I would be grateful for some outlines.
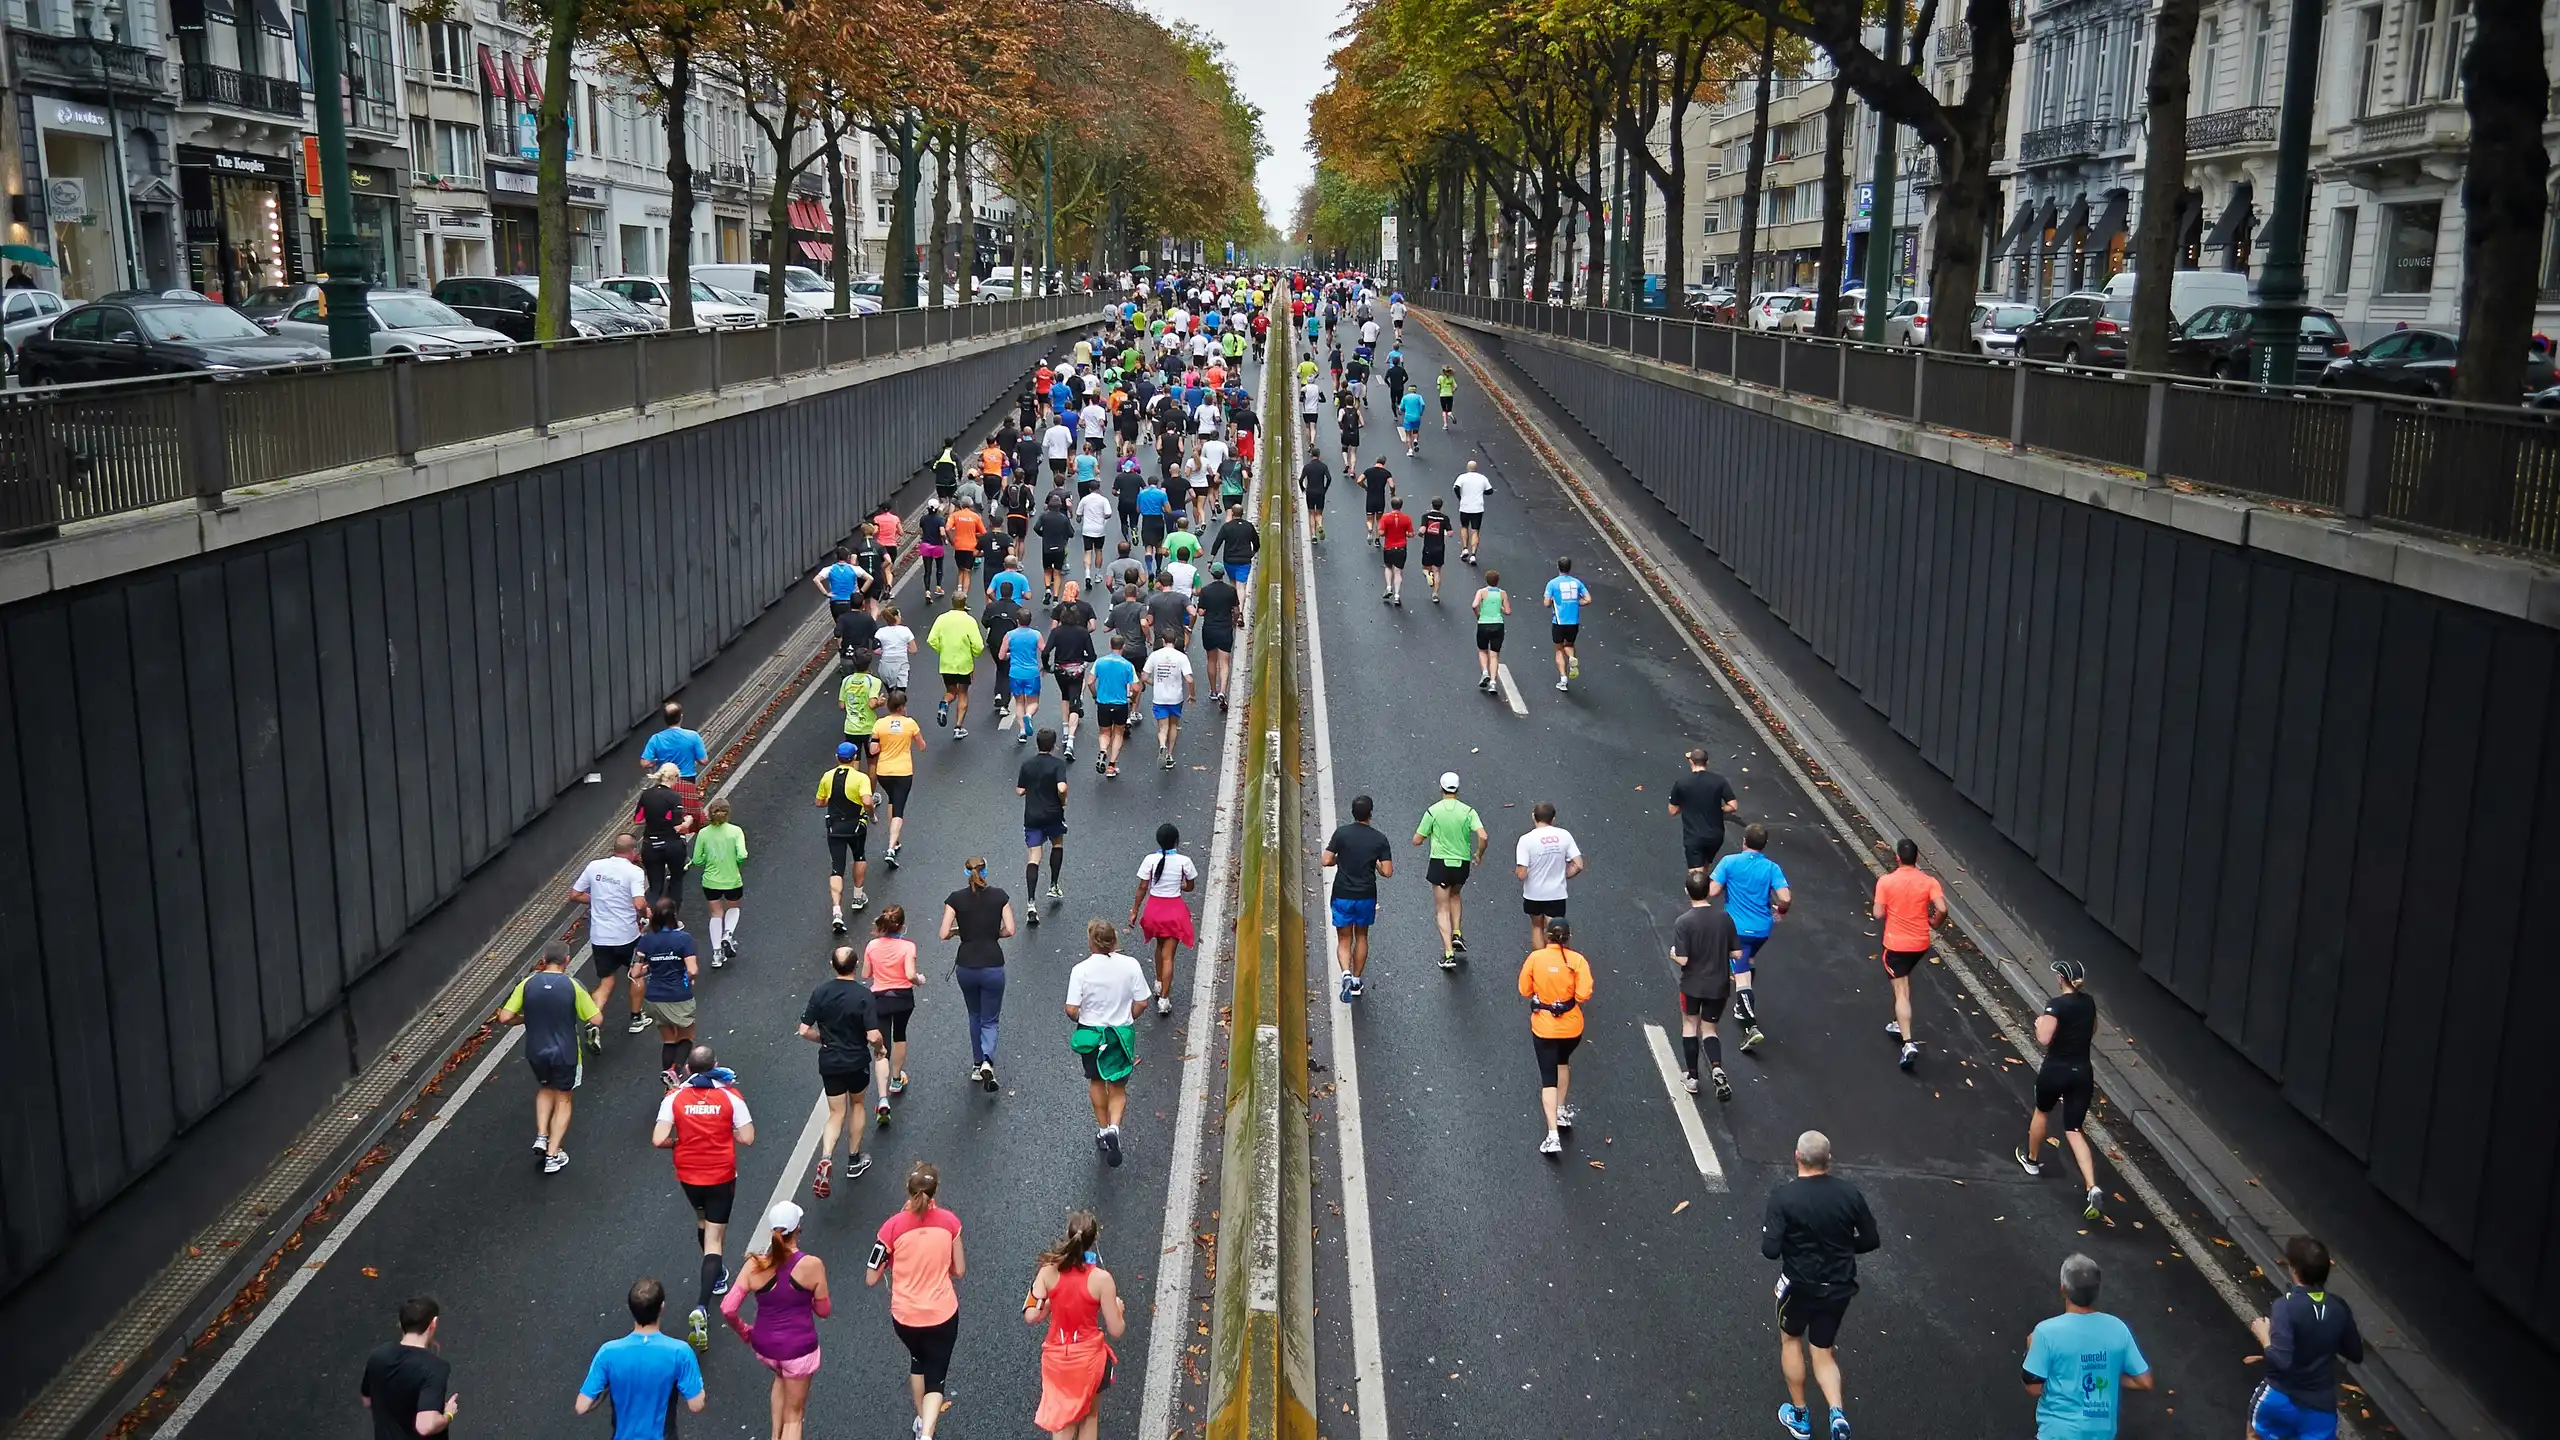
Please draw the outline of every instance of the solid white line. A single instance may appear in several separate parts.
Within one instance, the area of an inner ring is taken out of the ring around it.
[[[1330,1008],[1343,1229],[1350,1293],[1359,1440],[1388,1440],[1371,1213],[1367,1183],[1359,1068],[1352,1005],[1341,1001],[1338,984]],[[1297,549],[1305,596],[1303,606],[1310,668],[1320,828],[1329,838],[1338,824],[1325,674],[1310,527],[1302,509],[1297,530]]]
[[[1647,1023],[1643,1027],[1660,1074],[1673,1103],[1673,1109],[1693,1157],[1709,1191],[1721,1193],[1727,1190],[1727,1181],[1718,1155],[1698,1114],[1695,1098],[1689,1094],[1665,1029],[1657,1024]]]
[[[313,1251],[230,1347],[220,1356],[154,1436],[156,1440],[175,1440],[218,1393],[224,1384],[399,1181],[418,1160],[521,1038],[522,1028],[510,1027],[496,1040],[447,1102]],[[585,947],[570,967],[583,962]]]
[[[798,1187],[801,1177],[809,1171],[821,1140],[828,1110],[825,1095],[817,1098],[764,1208],[743,1220],[753,1233],[743,1253],[754,1255],[764,1254],[770,1247],[771,1235],[762,1223],[762,1217],[770,1213],[774,1206],[789,1198]]]
[[[1524,700],[1506,663],[1498,663],[1497,671],[1502,695],[1508,706],[1515,715],[1524,717],[1529,713]]]
[[[1194,1269],[1192,1243],[1197,1214],[1198,1180],[1209,1088],[1209,1055],[1218,1038],[1216,995],[1233,888],[1230,881],[1244,726],[1253,658],[1250,625],[1239,625],[1237,653],[1230,670],[1231,707],[1225,717],[1224,751],[1218,772],[1209,871],[1194,969],[1176,1127],[1172,1144],[1138,1433],[1149,1437],[1171,1434],[1177,1366],[1189,1322],[1186,1305]],[[1259,478],[1247,495],[1248,514],[1258,509]]]

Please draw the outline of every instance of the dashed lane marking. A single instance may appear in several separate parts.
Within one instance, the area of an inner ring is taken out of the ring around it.
[[[1689,1094],[1667,1034],[1662,1025],[1647,1023],[1643,1028],[1660,1075],[1671,1098],[1673,1110],[1696,1165],[1709,1192],[1724,1193],[1729,1187],[1720,1159],[1698,1113],[1695,1097]]]

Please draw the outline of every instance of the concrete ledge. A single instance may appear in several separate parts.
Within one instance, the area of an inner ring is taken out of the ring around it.
[[[2560,570],[2453,542],[2230,495],[2148,483],[2131,474],[1893,418],[1766,390],[1593,345],[1443,314],[1441,321],[1565,356],[1813,429],[2223,542],[2394,585],[2548,627],[2560,628]]]
[[[565,462],[592,454],[993,351],[1083,325],[1079,318],[1055,325],[1036,325],[861,361],[840,367],[655,403],[644,415],[626,410],[555,423],[548,433],[523,431],[425,451],[412,463],[384,460],[234,489],[215,510],[187,501],[64,525],[56,538],[0,552],[0,605],[164,565],[306,527]]]

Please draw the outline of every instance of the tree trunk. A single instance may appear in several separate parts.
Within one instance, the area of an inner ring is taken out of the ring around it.
[[[970,161],[970,144],[966,123],[954,125],[952,144],[958,201],[957,254],[957,301],[964,305],[972,303],[975,286],[975,198],[974,167]]]
[[[1618,212],[1608,191],[1603,189],[1604,177],[1601,141],[1603,131],[1596,104],[1588,132],[1588,167],[1586,245],[1589,255],[1583,301],[1588,307],[1600,308],[1606,305],[1610,257],[1606,252],[1606,235],[1613,233]]]
[[[1951,136],[1934,147],[1944,181],[1937,192],[1935,214],[1937,238],[1929,290],[1932,315],[1944,317],[1970,317],[1977,296],[1985,236],[1983,222],[1997,188],[1989,173],[1992,136],[1999,123],[1999,109],[1987,105],[1978,110],[1957,109],[1948,113]],[[1969,353],[1972,345],[1969,322],[1951,320],[1930,325],[1929,348],[1955,353]],[[1981,63],[1981,46],[1977,46],[1976,63]]]
[[[1841,293],[1845,260],[1846,138],[1850,113],[1850,87],[1835,77],[1825,114],[1824,167],[1821,188],[1823,209],[1820,228],[1815,329],[1821,335],[1841,335]],[[1870,229],[1869,246],[1884,243]],[[1881,304],[1881,297],[1870,297],[1870,303]]]
[[[1683,124],[1689,100],[1676,93],[1670,105],[1669,162],[1667,169],[1653,177],[1662,194],[1665,229],[1665,249],[1666,303],[1673,305],[1674,313],[1685,313],[1685,304],[1673,300],[1673,296],[1685,296],[1687,260],[1685,242],[1687,233],[1686,160]]]
[[[1613,147],[1608,206],[1608,236],[1604,253],[1607,275],[1601,293],[1607,303],[1623,309],[1627,303],[1626,273],[1628,257],[1628,166],[1626,148],[1621,144]]]
[[[916,135],[914,117],[902,113],[890,140],[898,168],[884,267],[884,309],[915,308],[918,303],[918,276],[915,261],[916,242],[914,220],[918,192],[921,184],[920,165],[922,149]]]
[[[2168,366],[2170,299],[2186,187],[2187,129],[2192,49],[2199,22],[2200,0],[2162,0],[2147,81],[2147,150],[2136,234],[2129,370],[2163,372]]]
[[[768,321],[776,324],[787,318],[785,275],[791,252],[791,231],[789,209],[792,182],[799,172],[790,159],[791,145],[798,131],[791,118],[796,113],[795,98],[786,94],[784,119],[778,134],[772,137],[776,142],[776,159],[771,190],[767,200],[768,215],[766,312]]]
[[[1537,254],[1531,270],[1531,298],[1538,304],[1548,304],[1553,294],[1559,223],[1562,218],[1559,189],[1551,172],[1542,172],[1540,184],[1542,206],[1531,222]]]
[[[2465,214],[2462,346],[2457,364],[2457,399],[2512,406],[2523,389],[2547,204],[2548,162],[2540,131],[2546,117],[2547,81],[2539,0],[2475,0],[2475,37],[2462,67],[2471,138],[2462,195]]]
[[[831,311],[838,314],[851,314],[851,270],[848,239],[848,211],[854,197],[849,195],[842,146],[845,135],[840,129],[830,127],[825,159],[830,206],[830,253],[828,272],[832,287]]]
[[[1775,26],[1764,19],[1750,151],[1747,164],[1742,216],[1742,231],[1734,287],[1734,310],[1736,323],[1747,323],[1747,312],[1751,302],[1756,258],[1760,200],[1764,178],[1774,62]]]
[[[669,228],[666,273],[670,330],[682,331],[694,325],[690,280],[693,217],[695,205],[694,173],[689,156],[688,114],[695,73],[691,43],[688,39],[671,42],[671,83],[662,95],[667,156],[665,170],[670,186]]]
[[[943,305],[946,295],[951,197],[950,133],[947,127],[937,127],[930,142],[936,162],[935,188],[932,199],[928,261],[928,303],[937,309]]]
[[[1466,288],[1469,294],[1482,295],[1490,293],[1490,241],[1485,188],[1478,176],[1468,207],[1472,229],[1472,249],[1465,259]]]
[[[572,332],[570,317],[571,238],[567,201],[568,106],[573,87],[572,66],[574,45],[583,10],[583,0],[548,0],[544,8],[550,32],[545,64],[544,95],[538,111],[538,275],[540,283],[535,326],[536,339],[566,339]]]

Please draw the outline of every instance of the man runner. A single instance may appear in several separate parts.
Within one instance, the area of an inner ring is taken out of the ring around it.
[[[1710,873],[1713,894],[1722,896],[1740,937],[1740,955],[1733,967],[1735,981],[1734,1010],[1744,1036],[1740,1049],[1748,1053],[1763,1041],[1754,1002],[1753,967],[1756,955],[1772,935],[1775,922],[1784,916],[1791,904],[1791,892],[1784,871],[1766,856],[1767,828],[1757,823],[1745,827],[1745,851],[1721,859]]]
[[[1709,753],[1702,747],[1692,747],[1686,754],[1688,770],[1671,789],[1667,810],[1681,822],[1684,869],[1711,870],[1719,858],[1726,821],[1738,813],[1738,801],[1726,778],[1708,768]]]
[[[1492,487],[1491,478],[1481,473],[1478,462],[1470,459],[1465,470],[1452,484],[1457,498],[1462,561],[1475,564],[1479,558],[1481,533],[1488,495]]]
[[[1323,519],[1327,492],[1333,477],[1321,456],[1311,453],[1302,468],[1299,477],[1310,525],[1312,542],[1319,543],[1324,539]]]
[[[652,1144],[672,1152],[675,1176],[695,1214],[701,1262],[697,1303],[688,1316],[690,1342],[697,1352],[708,1351],[710,1306],[728,1288],[730,1275],[723,1261],[725,1231],[733,1209],[737,1179],[737,1146],[755,1143],[752,1114],[735,1085],[735,1074],[718,1065],[712,1046],[698,1043],[689,1054],[685,1083],[667,1092],[657,1112]]]
[[[542,1173],[556,1174],[570,1163],[564,1140],[572,1118],[574,1091],[582,1081],[582,1063],[587,1035],[602,1015],[597,1001],[565,973],[570,960],[564,947],[546,947],[533,974],[521,980],[495,1014],[499,1025],[523,1023],[526,1030],[525,1055],[536,1082],[537,1151],[543,1155]]]
[[[1439,776],[1441,796],[1424,812],[1410,843],[1428,846],[1426,878],[1434,890],[1435,918],[1443,943],[1442,970],[1454,970],[1465,951],[1461,889],[1489,844],[1489,835],[1476,811],[1458,798],[1461,778],[1453,770]]]
[[[848,740],[837,747],[837,765],[823,773],[817,786],[814,805],[825,813],[825,835],[829,858],[829,891],[833,933],[845,934],[844,905],[846,876],[851,875],[853,909],[858,912],[868,907],[868,896],[864,888],[867,866],[867,825],[874,802],[873,783],[857,763],[858,749]]]
[[[1733,1095],[1730,1080],[1721,1063],[1721,1041],[1715,1032],[1731,988],[1731,967],[1740,954],[1740,942],[1728,913],[1710,904],[1712,886],[1705,869],[1691,869],[1684,879],[1689,908],[1673,923],[1671,957],[1679,973],[1683,1073],[1687,1092],[1696,1094],[1699,1083],[1698,1060],[1703,1045],[1718,1100],[1729,1101]]]
[[[1402,497],[1390,499],[1388,511],[1377,517],[1377,532],[1382,551],[1382,574],[1385,587],[1381,597],[1386,603],[1402,605],[1401,589],[1409,553],[1409,541],[1414,528],[1413,518],[1405,512]]]
[[[1149,685],[1163,769],[1170,771],[1175,767],[1174,749],[1178,739],[1185,702],[1196,693],[1196,683],[1180,630],[1159,628],[1155,633],[1156,649],[1150,654],[1144,671]],[[1166,578],[1159,576],[1160,586]]]
[[[1351,823],[1339,826],[1325,844],[1321,857],[1322,865],[1335,871],[1329,915],[1335,930],[1340,1002],[1347,1004],[1364,993],[1370,931],[1375,924],[1379,879],[1392,877],[1394,867],[1390,841],[1369,823],[1373,814],[1373,798],[1364,794],[1351,800]]]
[[[1806,1350],[1810,1347],[1812,1375],[1829,1407],[1829,1440],[1849,1440],[1849,1426],[1842,1409],[1843,1387],[1835,1354],[1836,1338],[1847,1308],[1858,1289],[1856,1256],[1879,1249],[1881,1237],[1867,1202],[1854,1186],[1829,1174],[1833,1149],[1827,1136],[1810,1129],[1799,1136],[1794,1151],[1796,1178],[1773,1189],[1764,1212],[1761,1246],[1764,1257],[1782,1263],[1777,1289],[1782,1371],[1792,1400],[1779,1408],[1779,1423],[1797,1440],[1811,1440],[1811,1420],[1805,1408]]]
[[[937,725],[953,724],[955,741],[965,739],[969,684],[977,660],[986,648],[985,636],[978,623],[968,612],[967,586],[963,584],[951,597],[950,609],[935,621],[927,637],[927,646],[935,650],[945,695],[937,711]]]
[[[1127,636],[1116,631],[1110,636],[1108,653],[1095,662],[1091,679],[1097,718],[1097,752],[1095,764],[1096,772],[1116,779],[1119,773],[1119,759],[1127,740],[1132,695],[1138,682],[1138,671],[1124,653],[1128,647]]]
[[[1566,917],[1569,880],[1584,870],[1583,857],[1572,834],[1554,823],[1556,808],[1551,802],[1539,801],[1533,807],[1533,826],[1515,845],[1515,876],[1523,885],[1523,912],[1530,918],[1532,950],[1545,948],[1550,923]]]
[[[1226,578],[1226,567],[1212,563],[1210,578],[1194,597],[1194,609],[1198,615],[1207,676],[1212,698],[1224,712],[1229,708],[1228,686],[1232,670],[1236,620],[1242,597],[1235,583]],[[1231,526],[1247,523],[1239,520],[1229,522]]]
[[[1455,428],[1454,407],[1457,389],[1457,382],[1453,366],[1444,366],[1437,378],[1437,390],[1444,431]]]
[[[1016,790],[1024,800],[1023,827],[1026,852],[1024,901],[1029,925],[1042,923],[1037,899],[1042,846],[1047,848],[1050,882],[1046,896],[1053,905],[1063,902],[1061,882],[1068,790],[1066,762],[1055,754],[1057,733],[1045,728],[1037,732],[1036,753],[1019,767]]]
[[[1887,1034],[1902,1045],[1898,1064],[1906,1073],[1914,1069],[1919,1049],[1912,1018],[1910,974],[1929,949],[1932,927],[1946,917],[1948,910],[1941,883],[1918,868],[1916,842],[1906,837],[1896,842],[1896,868],[1877,879],[1870,915],[1882,922],[1882,962],[1891,983],[1895,1019],[1885,1027]]]
[[[1439,497],[1434,497],[1429,510],[1421,517],[1418,527],[1422,540],[1421,566],[1435,605],[1441,603],[1441,579],[1446,560],[1446,543],[1452,528],[1452,522]]]
[[[835,1154],[849,1122],[851,1130],[845,1176],[849,1180],[865,1175],[873,1161],[861,1148],[869,1118],[862,1096],[869,1084],[872,1061],[868,1035],[872,1025],[868,982],[858,977],[859,952],[851,946],[837,946],[832,953],[833,976],[809,994],[796,1033],[820,1046],[818,1068],[827,1115],[812,1184],[812,1198],[823,1200],[831,1196]]]
[[[1572,574],[1572,557],[1564,556],[1557,559],[1557,573],[1546,585],[1543,598],[1551,620],[1551,637],[1557,674],[1555,689],[1560,692],[1568,690],[1568,681],[1579,676],[1577,644],[1581,606],[1591,597],[1587,586]]]
[[[2338,1360],[2362,1364],[2365,1348],[2351,1309],[2343,1299],[2325,1291],[2332,1260],[2323,1242],[2304,1234],[2289,1239],[2284,1254],[2293,1283],[2268,1314],[2249,1323],[2265,1354],[2265,1372],[2253,1395],[2250,1412],[2251,1434],[2262,1440],[2332,1440],[2337,1432]]]
[[[631,970],[634,948],[648,912],[648,882],[646,873],[637,862],[638,839],[626,831],[613,837],[613,854],[590,863],[573,884],[569,899],[588,908],[588,940],[598,978],[592,997],[599,1010],[610,1000],[616,980]],[[631,990],[629,1033],[637,1035],[646,1029],[639,984],[635,981]]]

